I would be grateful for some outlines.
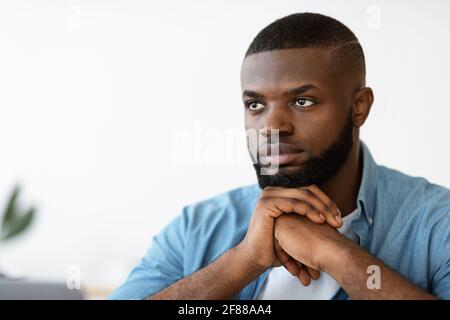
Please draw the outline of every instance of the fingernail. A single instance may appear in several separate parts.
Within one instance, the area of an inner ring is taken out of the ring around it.
[[[340,215],[336,215],[335,218],[335,219],[340,225],[343,221]]]
[[[319,216],[321,219],[322,220],[326,220],[325,216],[321,213],[320,212]]]

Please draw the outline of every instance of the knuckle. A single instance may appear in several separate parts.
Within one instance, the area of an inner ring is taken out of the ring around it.
[[[302,208],[305,214],[306,215],[310,215],[315,214],[315,210],[316,211],[314,207],[307,203],[302,203]]]
[[[260,198],[262,198],[267,196],[269,196],[267,195],[271,193],[266,189],[262,190],[260,194]]]
[[[262,204],[266,204],[270,202],[272,202],[273,198],[268,196],[263,196],[265,197],[261,197],[259,200],[259,203]]]
[[[327,205],[329,209],[334,210],[338,209],[337,208],[337,206],[335,202],[331,200],[329,200]]]
[[[304,202],[296,199],[296,201],[297,202],[293,203],[293,209],[297,212],[301,211],[302,213],[304,210]]]
[[[321,213],[320,211],[314,208],[311,210],[311,215],[319,216]]]

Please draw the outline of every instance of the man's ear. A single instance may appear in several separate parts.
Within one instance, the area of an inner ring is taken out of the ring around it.
[[[353,104],[352,108],[353,116],[353,125],[358,128],[362,126],[369,114],[372,105],[374,100],[374,97],[372,89],[368,87],[364,87],[359,89],[354,96]]]

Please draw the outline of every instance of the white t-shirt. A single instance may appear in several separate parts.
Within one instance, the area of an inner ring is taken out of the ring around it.
[[[336,294],[340,287],[340,285],[330,276],[326,272],[321,272],[319,280],[312,280],[310,285],[306,287],[301,283],[299,279],[287,271],[283,265],[279,267],[275,267],[270,270],[265,282],[258,296],[258,300],[329,300]],[[350,239],[356,242],[358,241],[358,235],[351,230],[350,226],[351,222],[356,216],[357,208],[353,212],[343,218],[343,226],[338,229],[340,233],[346,236]]]

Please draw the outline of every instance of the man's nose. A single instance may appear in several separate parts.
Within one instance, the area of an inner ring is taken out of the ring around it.
[[[288,110],[283,110],[286,108],[280,107],[276,107],[270,109],[266,114],[264,121],[263,127],[261,129],[261,134],[266,138],[271,136],[277,129],[280,136],[285,135],[291,135],[294,131],[294,127],[292,121],[292,116]]]

